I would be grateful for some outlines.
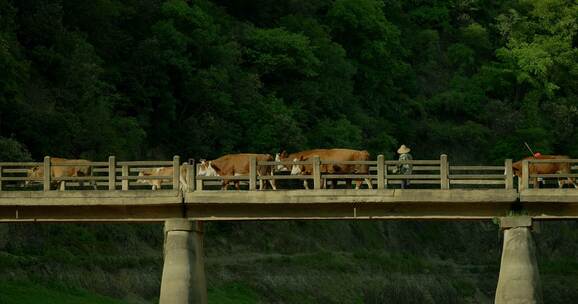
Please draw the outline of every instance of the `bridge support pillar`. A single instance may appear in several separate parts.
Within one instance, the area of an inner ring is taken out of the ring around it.
[[[538,304],[543,303],[542,293],[537,265],[534,240],[531,231],[532,221],[531,217],[521,216],[501,218],[500,225],[504,232],[503,250],[501,260],[501,266],[495,298],[495,304],[515,304],[519,303]]]
[[[193,303],[206,304],[207,300],[206,285],[204,269],[203,233],[202,222],[194,222],[184,219],[173,219],[165,221],[164,261],[159,304],[189,304]]]

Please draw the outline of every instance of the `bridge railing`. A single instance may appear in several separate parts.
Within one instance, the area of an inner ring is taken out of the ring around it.
[[[496,188],[514,189],[513,180],[512,159],[506,159],[503,166],[490,166],[454,165],[450,166],[450,171],[449,178],[452,188],[465,187],[471,188],[474,187],[481,188],[479,187],[487,188],[491,187]]]
[[[201,176],[191,175],[191,179],[195,180],[196,190],[207,190],[206,186],[219,186],[224,182],[230,182],[235,181],[251,190],[256,190],[258,185],[266,186],[267,181],[272,181],[279,187],[278,181],[289,180],[302,180],[306,183],[312,183],[314,189],[320,189],[325,188],[327,183],[337,181],[341,184],[348,184],[352,181],[370,181],[373,188],[384,189],[391,187],[397,187],[404,181],[409,183],[414,188],[435,186],[440,189],[461,188],[465,187],[476,188],[492,188],[499,187],[507,189],[513,189],[512,160],[506,160],[503,166],[462,166],[454,165],[450,166],[446,155],[441,155],[439,160],[411,160],[405,161],[385,160],[383,155],[378,155],[377,160],[365,161],[337,161],[321,160],[316,157],[301,161],[258,161],[251,159],[248,174],[232,176]],[[301,166],[301,171],[305,174],[289,175],[274,170],[281,164],[290,170],[294,166]],[[411,174],[399,174],[399,167],[406,164],[412,166]],[[275,173],[270,175],[259,175],[258,172],[271,172]],[[333,169],[332,165],[339,165],[341,170]]]
[[[46,157],[43,162],[8,162],[0,163],[0,190],[30,190],[39,188],[24,187],[24,183],[42,185],[41,189],[45,191],[52,190],[55,183],[62,189],[81,186],[87,183],[92,189],[109,190],[127,190],[151,188],[153,182],[165,189],[182,189],[187,191],[207,190],[206,186],[219,185],[224,181],[238,181],[252,191],[266,186],[269,181],[286,188],[287,184],[279,185],[281,181],[294,180],[306,181],[311,184],[313,189],[323,189],[328,184],[348,185],[353,181],[369,181],[374,189],[396,188],[403,182],[409,182],[412,188],[433,188],[445,189],[465,187],[476,188],[504,187],[506,189],[513,189],[512,160],[506,160],[503,166],[470,166],[450,165],[446,155],[442,155],[437,160],[413,160],[407,161],[385,160],[383,155],[379,155],[376,160],[364,161],[331,161],[314,158],[302,161],[258,161],[252,158],[248,174],[237,176],[219,176],[213,177],[199,176],[195,175],[195,165],[187,163],[179,165],[180,158],[176,155],[172,161],[117,161],[113,155],[105,162],[68,161],[64,162],[53,162],[50,157]],[[62,169],[67,167],[86,168],[90,167],[90,174],[54,174],[55,170]],[[294,175],[280,173],[274,169],[281,165],[290,169],[294,166],[302,166],[304,174]],[[412,165],[412,174],[399,174],[398,170],[401,165]],[[43,174],[29,175],[34,169],[54,173],[48,175]],[[565,174],[569,177],[578,177],[578,174]],[[139,176],[139,172],[148,172],[146,176]],[[160,173],[154,168],[165,168]],[[551,175],[540,175],[540,177],[554,177]],[[563,160],[567,163],[578,160]],[[566,177],[559,174],[555,177]],[[525,179],[537,177],[533,175]]]
[[[535,188],[539,188],[539,179],[547,180],[552,179],[558,181],[558,186],[561,187],[565,184],[575,188],[578,187],[577,181],[578,175],[578,159],[530,159],[522,161],[522,169],[521,175],[519,178],[519,189],[521,190],[530,189],[530,184]],[[551,164],[555,166],[554,168],[543,168],[542,165],[546,165]],[[555,173],[540,173],[542,172],[557,172]]]
[[[110,156],[107,162],[80,161],[70,160],[63,162],[55,162],[47,155],[42,162],[0,162],[0,191],[7,190],[38,190],[38,184],[44,192],[53,189],[55,184],[60,190],[64,190],[68,187],[79,187],[86,191],[85,183],[89,185],[92,190],[122,190],[152,188],[146,181],[160,181],[161,185],[168,185],[172,189],[180,189],[180,183],[179,157],[175,156],[172,161],[116,161],[115,156]],[[166,170],[171,174],[139,176],[139,172],[148,171],[162,167],[173,169]],[[72,171],[61,173],[71,167],[75,167]],[[43,174],[50,171],[52,174]]]

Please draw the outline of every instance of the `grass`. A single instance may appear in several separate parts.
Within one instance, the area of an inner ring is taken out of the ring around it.
[[[241,283],[230,283],[216,288],[212,288],[208,290],[208,302],[216,304],[250,304],[259,303],[258,296],[252,289],[245,285]]]
[[[0,281],[0,304],[75,304],[79,303],[90,304],[120,304],[125,302],[107,297],[94,294],[84,290],[74,289],[66,289],[55,286],[48,286],[40,285],[29,282],[5,281]]]
[[[364,304],[391,303],[490,303],[493,299],[499,270],[501,241],[498,227],[490,223],[464,223],[293,221],[244,223],[232,222],[207,223],[205,237],[206,269],[209,300],[210,304],[288,303]],[[123,299],[127,303],[157,303],[162,271],[162,225],[57,225],[9,225],[0,226],[0,304],[25,303],[124,303],[113,298]],[[542,278],[545,303],[572,303],[578,296],[578,264],[573,258],[578,250],[578,223],[543,223],[542,232],[535,234],[539,267]]]

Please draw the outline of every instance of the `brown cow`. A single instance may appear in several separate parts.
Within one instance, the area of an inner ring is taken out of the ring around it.
[[[273,161],[273,157],[268,154],[256,154],[244,153],[242,154],[229,154],[216,159],[209,161],[202,160],[199,166],[199,169],[196,175],[203,176],[237,176],[249,174],[250,166],[250,160],[252,156],[256,157],[257,162],[262,161]],[[273,171],[271,166],[257,166],[257,176],[273,175]],[[222,182],[222,190],[227,190],[229,181],[224,179]],[[268,180],[273,190],[276,190],[276,186],[274,180]],[[234,183],[237,190],[240,190],[240,181],[235,179]],[[266,184],[261,179],[259,183],[261,191],[263,190]]]
[[[571,163],[567,162],[561,162],[559,163],[529,163],[528,169],[530,175],[541,174],[571,174]],[[521,189],[522,165],[523,160],[546,159],[570,159],[570,157],[565,155],[542,155],[537,158],[533,156],[527,157],[523,159],[512,164],[513,172],[518,177],[519,185]],[[558,178],[559,188],[562,188],[564,184],[571,184],[578,188],[575,182],[575,179],[570,177],[566,178]],[[539,188],[538,178],[531,178],[530,180],[534,188]]]
[[[91,161],[83,159],[68,159],[53,157],[51,157],[51,179],[63,177],[73,177],[92,176],[92,168],[90,165]],[[37,166],[27,170],[27,178],[25,185],[32,183],[37,183],[40,181],[32,181],[32,179],[36,179],[43,178],[44,174],[44,166]],[[65,181],[52,181],[52,184],[56,184],[60,191],[65,191]],[[62,166],[58,165],[67,163],[86,163],[86,165]],[[90,181],[94,189],[96,189],[96,185],[95,181]],[[82,180],[79,185],[83,186]]]
[[[334,161],[338,162],[343,161],[365,161],[369,160],[369,153],[364,150],[340,149],[315,149],[289,154],[288,156],[285,151],[275,157],[277,161],[283,160],[304,161],[314,157],[319,157],[321,161]],[[320,165],[320,173],[329,174],[368,174],[369,170],[369,165],[365,164],[343,164],[338,163],[334,164],[324,164]],[[291,169],[291,175],[301,174],[308,175],[312,173],[312,165],[293,165]],[[368,188],[373,189],[371,179],[365,178]],[[355,180],[356,184],[356,189],[360,188],[364,180]],[[304,184],[305,189],[310,189],[307,182],[305,179]],[[285,170],[289,170],[285,167],[279,167],[278,169]],[[324,187],[324,182],[322,179],[322,187]]]
[[[173,177],[173,167],[157,167],[153,168],[145,169],[139,172],[138,176],[167,176],[167,178],[151,179],[138,179],[136,183],[144,183],[148,184],[152,186],[152,190],[160,190],[163,182],[172,183]],[[185,165],[180,165],[179,184],[179,190],[184,190],[187,188],[186,175],[188,170]]]

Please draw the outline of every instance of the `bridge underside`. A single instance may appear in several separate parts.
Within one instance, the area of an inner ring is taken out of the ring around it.
[[[335,190],[243,191],[203,191],[189,192],[184,195],[177,191],[96,191],[0,192],[0,222],[82,222],[153,221],[160,222],[172,218],[187,218],[191,220],[215,221],[222,220],[273,220],[296,219],[334,219],[433,220],[487,220],[508,215],[511,210],[519,211],[536,219],[578,219],[578,191],[570,189],[544,189],[523,191],[520,195],[516,190],[458,190],[346,190]]]

